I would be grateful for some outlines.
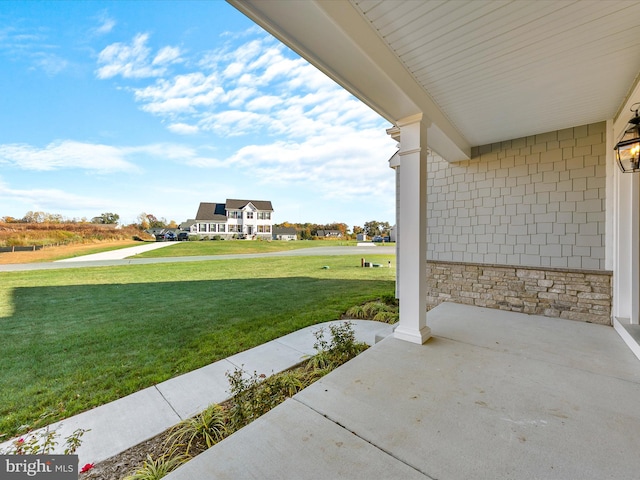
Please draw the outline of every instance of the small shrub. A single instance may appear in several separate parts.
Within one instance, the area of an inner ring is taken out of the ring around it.
[[[308,377],[303,372],[296,370],[289,370],[275,375],[265,382],[272,384],[274,388],[280,390],[285,398],[291,397],[309,385]]]
[[[374,319],[375,315],[381,312],[388,311],[388,307],[385,303],[379,302],[370,302],[362,306],[366,316],[365,318]]]
[[[0,450],[0,454],[5,455],[27,455],[50,454],[58,443],[57,438],[59,436],[55,430],[52,431],[47,428],[37,433],[29,433],[11,442],[10,446],[6,449]],[[73,454],[81,444],[81,437],[89,430],[81,429],[76,429],[71,435],[65,438],[65,444],[64,454],[67,455]]]
[[[230,391],[232,395],[230,402],[229,414],[230,426],[233,431],[243,427],[270,409],[270,405],[263,405],[264,398],[259,398],[258,392],[258,388],[261,378],[267,377],[263,375],[259,376],[256,371],[246,379],[242,369],[237,368],[231,373],[226,373],[230,386]]]
[[[379,311],[373,318],[374,321],[378,321],[390,324],[398,323],[399,319],[399,313],[395,312],[387,311]]]
[[[193,417],[180,422],[166,440],[172,452],[178,449],[184,450],[185,456],[189,454],[193,447],[200,446],[209,448],[224,438],[227,433],[227,428],[225,420],[225,412],[223,408],[216,404],[212,404],[201,413]]]
[[[310,359],[308,366],[311,370],[317,370],[333,369],[338,367],[368,348],[367,345],[361,342],[356,342],[355,335],[351,322],[344,322],[330,325],[331,340],[327,341],[324,337],[324,329],[320,329],[314,333],[316,340],[314,347],[318,353]]]
[[[389,324],[396,323],[399,319],[399,303],[395,296],[390,294],[387,294],[382,296],[379,300],[365,303],[364,305],[358,305],[350,308],[345,312],[345,316],[351,318],[364,319],[384,322]]]
[[[188,457],[184,456],[172,456],[164,455],[154,460],[149,454],[144,462],[141,468],[131,475],[125,477],[124,480],[157,480],[162,478],[188,460]]]
[[[346,316],[357,319],[364,319],[366,318],[366,314],[362,305],[357,305],[348,309],[346,313]]]

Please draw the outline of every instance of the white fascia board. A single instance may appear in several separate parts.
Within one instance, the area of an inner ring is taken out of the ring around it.
[[[400,119],[422,113],[428,126],[427,134],[430,148],[450,162],[470,159],[470,145],[433,101],[428,94],[414,79],[366,21],[348,1],[334,1],[310,0],[293,2],[289,0],[226,0],[232,5],[304,58],[395,126]]]

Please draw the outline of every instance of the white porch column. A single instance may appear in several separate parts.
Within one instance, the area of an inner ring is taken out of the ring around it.
[[[615,329],[636,356],[640,359],[640,173],[622,173],[616,164],[612,171],[613,220],[612,224],[613,234],[613,303],[612,322]],[[616,122],[608,122],[610,140],[607,146],[608,162],[614,163],[613,145],[625,127],[628,120],[625,107],[624,112]],[[635,92],[634,98],[638,99],[639,92]],[[629,99],[629,104],[636,101]]]
[[[430,328],[426,324],[426,272],[426,250],[427,208],[426,197],[427,161],[427,125],[421,113],[401,120],[397,123],[400,133],[399,167],[399,181],[398,190],[399,216],[397,220],[398,264],[397,280],[399,284],[400,320],[394,334],[395,338],[419,344],[425,343],[431,336]]]
[[[630,325],[640,325],[640,174],[623,174],[617,170],[617,197],[616,254],[614,276],[614,317],[627,320]]]

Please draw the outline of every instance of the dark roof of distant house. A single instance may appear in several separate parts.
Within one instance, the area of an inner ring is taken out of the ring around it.
[[[244,208],[247,204],[251,203],[257,209],[263,211],[273,211],[272,205],[270,201],[254,200],[226,199],[226,209],[240,209]]]
[[[237,210],[241,210],[249,204],[252,204],[257,210],[264,211],[274,211],[270,201],[252,200],[226,199],[226,203],[217,203],[201,202],[196,215],[195,220],[200,221],[207,221],[226,222],[227,216],[226,212],[228,209]]]
[[[342,236],[342,232],[338,230],[318,230],[317,232],[317,236],[321,237],[334,236]]]
[[[195,220],[202,220],[213,221],[226,222],[226,213],[225,204],[201,202],[197,212]]]
[[[280,235],[297,235],[297,230],[293,227],[274,227],[273,230],[273,234]]]

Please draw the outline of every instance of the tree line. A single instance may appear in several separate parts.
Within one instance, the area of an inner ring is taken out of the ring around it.
[[[105,225],[110,224],[118,224],[120,220],[120,215],[112,212],[105,212],[90,219],[86,217],[78,218],[67,218],[60,214],[37,211],[30,211],[20,218],[9,216],[0,217],[0,222],[5,223],[31,223],[42,224],[47,223],[54,224],[73,223],[71,224],[82,223],[101,224]],[[142,229],[157,228],[177,228],[178,224],[173,220],[167,221],[164,217],[159,218],[154,215],[142,212],[137,218],[138,223],[135,223],[129,226],[136,226]]]
[[[355,226],[350,230],[348,225],[344,223],[331,223],[327,224],[305,223],[294,223],[286,221],[278,224],[274,224],[274,227],[295,228],[299,238],[303,240],[312,239],[318,236],[318,231],[327,230],[339,231],[344,238],[356,237],[359,234],[365,234],[370,237],[379,236],[389,236],[391,228],[389,222],[373,221],[366,222],[361,226]]]
[[[68,223],[82,223],[105,224],[117,224],[120,218],[118,214],[110,212],[103,213],[89,220],[85,217],[79,218],[67,218],[60,214],[37,211],[28,211],[23,217],[19,218],[8,216],[0,217],[0,221],[4,223],[51,223],[55,224]]]
[[[294,223],[286,221],[279,224],[275,224],[274,227],[282,227],[295,228],[300,239],[311,239],[318,236],[318,231],[325,230],[338,231],[343,238],[350,238],[362,233],[370,237],[389,235],[391,228],[390,223],[372,220],[364,223],[363,226],[354,226],[351,230],[347,224],[338,222],[325,224],[309,223]],[[111,212],[104,212],[90,219],[84,217],[80,219],[69,219],[59,214],[55,214],[39,211],[29,211],[21,218],[16,218],[9,216],[0,217],[0,222],[7,223],[35,223],[39,224],[46,223],[56,224],[71,223],[112,224],[118,224],[120,220],[119,214]],[[173,220],[168,221],[163,217],[158,218],[153,214],[142,212],[136,218],[137,222],[129,226],[136,226],[142,230],[162,228],[178,228],[178,224]]]

